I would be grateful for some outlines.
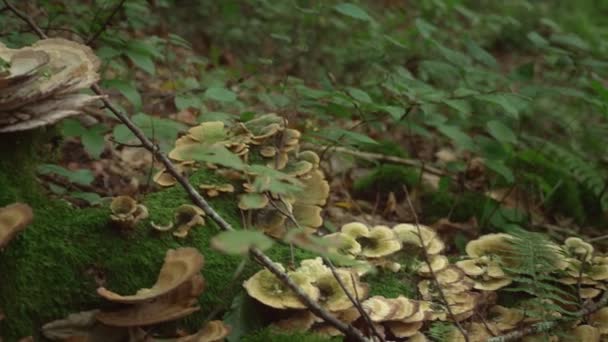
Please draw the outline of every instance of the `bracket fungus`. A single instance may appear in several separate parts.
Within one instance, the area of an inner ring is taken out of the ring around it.
[[[286,285],[267,269],[260,271],[244,282],[243,286],[249,295],[265,305],[278,309],[303,309],[307,307],[302,303],[294,292],[289,289]],[[312,284],[312,279],[304,273],[296,272],[289,272],[288,274],[297,285],[313,300],[318,300],[320,293],[319,289]],[[283,270],[283,266],[279,264],[277,266]]]
[[[28,205],[20,203],[15,203],[0,209],[0,249],[4,248],[20,231],[24,230],[27,225],[30,224],[33,219],[33,214],[32,210]]]
[[[118,196],[113,198],[110,207],[111,213],[110,217],[113,223],[122,229],[132,229],[141,220],[147,218],[149,214],[147,208],[142,204],[138,204],[137,201],[129,196]]]
[[[414,301],[402,296],[395,298],[386,298],[382,296],[375,296],[368,299],[362,303],[363,308],[367,313],[371,320],[376,323],[380,323],[396,337],[401,338],[410,337],[416,335],[424,323],[425,317],[423,309],[418,301]]]
[[[348,256],[359,255],[368,258],[377,258],[386,256],[394,253],[400,250],[402,246],[400,242],[395,235],[393,230],[385,226],[375,226],[371,228],[362,223],[356,222],[352,222],[342,226],[341,230],[337,233],[327,235],[325,238],[338,244],[337,251],[345,253]]]
[[[187,236],[190,229],[196,226],[204,226],[205,222],[204,218],[205,214],[199,207],[193,205],[186,204],[179,206],[176,210],[175,215],[175,224],[177,228],[173,233],[173,235],[180,238],[184,238]]]
[[[299,151],[300,132],[294,129],[287,128],[287,120],[273,113],[257,116],[251,120],[228,125],[220,121],[205,122],[190,128],[186,134],[176,140],[174,148],[169,152],[169,157],[182,165],[186,164],[193,168],[199,167],[214,171],[216,175],[222,178],[219,184],[203,184],[199,186],[210,197],[238,190],[239,208],[253,213],[250,224],[275,237],[285,236],[289,220],[285,220],[283,209],[292,214],[300,226],[312,232],[318,229],[323,223],[321,211],[329,195],[329,185],[319,167],[319,157],[312,151]],[[162,170],[155,177],[155,181],[162,186],[172,186],[176,181]],[[215,155],[218,149],[230,151],[232,155],[225,158],[205,158],[200,155]],[[230,158],[230,162],[223,163],[218,160],[224,161]],[[276,208],[278,204],[285,208]]]
[[[512,236],[500,233],[484,235],[477,239],[469,242],[466,247],[466,252],[469,259],[461,260],[456,263],[457,267],[474,280],[475,284],[475,289],[487,291],[494,291],[511,284],[512,280],[503,270],[501,264],[509,261],[510,254],[512,251],[511,242]]]
[[[125,304],[132,304],[119,311],[101,312],[96,315],[96,319],[107,325],[122,327],[131,327],[155,324],[184,317],[200,309],[196,304],[204,288],[204,280],[200,273],[204,262],[204,258],[197,249],[188,247],[167,251],[164,262],[156,282],[151,288],[140,289],[133,295],[124,296],[113,292],[102,287],[97,290],[99,295],[110,301]]]
[[[28,130],[52,124],[64,118],[79,114],[83,107],[95,101],[101,97],[78,93],[79,90],[89,87],[99,79],[98,70],[100,62],[89,47],[69,40],[57,38],[38,41],[31,46],[20,49],[10,49],[0,43],[0,58],[9,62],[10,67],[0,74],[0,132],[10,132]]]
[[[311,298],[317,301],[326,309],[333,312],[343,311],[352,307],[353,305],[329,267],[325,266],[320,258],[302,260],[300,268],[287,273]],[[265,269],[260,271],[243,283],[249,295],[265,305],[279,309],[302,309],[306,308],[292,291],[269,271]],[[351,295],[358,294],[359,298],[366,298],[369,291],[367,284],[360,282],[358,276],[348,269],[337,268],[335,272]],[[282,269],[282,265],[278,264]]]
[[[432,255],[441,253],[444,250],[445,246],[443,242],[432,228],[422,225],[418,225],[403,223],[404,224],[399,224],[393,227],[393,231],[401,242],[405,245],[412,245],[425,248],[427,254]],[[419,230],[424,246],[421,245],[419,234]]]
[[[124,296],[120,295],[101,287],[97,290],[98,294],[108,300],[115,302],[131,304],[144,302],[168,293],[174,290],[194,276],[198,274],[202,268],[204,263],[204,257],[196,248],[186,247],[167,251],[163,264],[156,282],[151,288],[144,288],[139,290],[136,294]]]

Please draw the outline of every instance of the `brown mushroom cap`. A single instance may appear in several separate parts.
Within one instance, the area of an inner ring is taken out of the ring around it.
[[[171,342],[216,342],[223,341],[230,333],[230,327],[225,324],[221,321],[216,320],[214,321],[210,321],[203,326],[198,332],[192,335],[186,336],[171,340]],[[148,342],[162,342],[167,340],[160,340],[152,339]]]
[[[431,255],[440,253],[445,247],[443,242],[432,228],[422,225],[418,225],[404,223],[393,226],[393,230],[401,242],[405,245],[413,245],[425,248],[427,254]],[[422,246],[420,242],[419,231],[424,245]]]
[[[137,201],[129,196],[118,196],[113,198],[111,202],[110,207],[111,212],[115,215],[130,215],[134,213],[137,209]]]
[[[32,208],[25,204],[19,203],[15,203],[0,209],[0,248],[5,247],[20,231],[24,230],[26,226],[32,222],[33,218]]]
[[[204,257],[197,249],[190,247],[184,247],[173,250],[171,249],[167,251],[164,262],[156,282],[151,288],[138,290],[134,295],[123,296],[108,290],[103,287],[97,289],[98,294],[110,301],[124,303],[139,303],[150,300],[168,293],[187,282],[194,276],[198,274],[202,268],[204,263]]]
[[[603,307],[589,316],[589,323],[593,326],[597,327],[602,335],[608,334],[608,307]]]
[[[153,287],[147,292],[155,292],[154,296],[146,298],[153,300],[144,302],[140,299],[136,301],[130,300],[131,303],[137,302],[139,303],[122,310],[109,312],[101,312],[97,314],[96,319],[107,325],[121,327],[131,327],[151,325],[174,320],[187,316],[201,308],[197,306],[193,306],[198,302],[198,297],[202,292],[204,288],[204,282],[203,278],[200,274],[196,274],[169,291],[155,291]],[[122,296],[121,300],[114,300],[116,301],[125,302]],[[155,293],[163,293],[159,295]]]
[[[577,237],[568,237],[564,242],[563,249],[567,254],[572,256],[580,260],[588,261],[592,258],[594,250],[593,246],[590,244]]]
[[[396,337],[400,338],[411,337],[417,334],[422,326],[424,322],[420,321],[420,322],[407,323],[398,321],[392,321],[384,323],[386,326]]]
[[[0,132],[10,132],[28,130],[52,124],[66,117],[78,114],[84,106],[93,102],[101,97],[75,93],[81,89],[86,88],[98,80],[100,76],[97,72],[100,62],[89,47],[64,39],[57,38],[40,40],[31,46],[18,50],[14,50],[2,47],[0,52],[4,56],[10,58],[11,66],[8,76],[4,75],[0,76]]]
[[[488,255],[508,256],[512,250],[510,241],[514,238],[511,235],[502,233],[497,233],[495,234],[490,234],[484,235],[475,240],[469,242],[466,247],[466,252],[469,257],[473,258],[477,258]]]
[[[322,275],[316,279],[315,278],[314,284],[320,291],[319,303],[325,308],[330,311],[340,311],[345,310],[353,306],[353,304],[336,278],[331,272]],[[359,282],[359,277],[350,270],[346,269],[337,269],[336,272],[342,283],[348,292],[352,295],[357,294],[359,299],[366,298],[370,288],[366,284]]]
[[[589,325],[580,325],[572,329],[568,337],[575,341],[594,342],[600,342],[601,335],[600,330],[596,327]],[[568,340],[570,339],[565,339]]]
[[[404,296],[400,296],[396,298],[386,298],[382,296],[375,296],[365,300],[362,304],[364,310],[365,310],[372,321],[376,322],[395,321],[402,320],[415,314],[419,307],[418,303],[410,300]]]
[[[263,269],[244,282],[243,285],[248,294],[260,302],[268,306],[279,309],[305,309],[306,307],[300,300],[294,292],[289,289],[286,285],[267,269]],[[314,300],[318,300],[320,293],[319,289],[312,284],[312,279],[303,273],[297,272],[288,272],[291,279],[310,297]],[[281,264],[276,264],[279,268],[284,269]]]

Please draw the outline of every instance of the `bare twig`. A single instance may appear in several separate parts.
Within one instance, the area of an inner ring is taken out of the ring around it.
[[[384,342],[385,340],[381,334],[379,333],[368,314],[363,308],[358,295],[356,288],[356,281],[351,273],[351,280],[355,294],[351,294],[337,272],[335,267],[332,262],[328,258],[324,258],[334,277],[339,285],[361,315],[365,320],[373,334],[377,337],[379,341]]]
[[[223,217],[218,214],[179,171],[166,155],[161,152],[157,145],[147,138],[143,131],[133,123],[127,115],[119,110],[104,96],[101,100],[107,109],[115,115],[140,141],[143,147],[152,153],[165,167],[167,172],[171,174],[184,189],[194,203],[204,211],[222,230],[229,231],[235,230]],[[357,341],[368,341],[368,339],[358,330],[351,325],[343,323],[330,313],[321,307],[317,302],[312,299],[283,271],[268,257],[261,251],[253,246],[249,251],[251,257],[259,262],[279,279],[296,294],[296,295],[307,307],[312,313],[321,318],[342,332],[347,336]],[[46,34],[39,28],[32,18],[15,8],[8,0],[4,0],[5,5],[18,17],[27,23],[40,38],[48,38]],[[92,84],[91,89],[96,95],[105,95],[104,91],[96,84]]]
[[[122,7],[124,4],[126,0],[120,0],[120,1],[115,7],[111,13],[106,19],[99,29],[86,41],[86,44],[89,45],[91,44],[101,36],[108,26],[112,19],[118,12]]]
[[[417,235],[419,239],[420,245],[423,252],[423,257],[424,261],[428,268],[430,272],[431,277],[437,289],[441,299],[447,311],[448,315],[464,338],[465,342],[469,342],[469,337],[467,333],[457,319],[456,319],[445,294],[437,278],[424,243],[418,218],[414,207],[411,201],[407,187],[403,186],[407,202],[409,207],[412,212],[414,219],[414,223],[417,230]]]
[[[553,321],[545,321],[537,323],[519,330],[516,330],[507,334],[494,337],[487,340],[487,342],[506,342],[519,340],[525,336],[549,331],[565,320],[555,320]],[[573,314],[574,317],[582,317],[592,313],[607,305],[608,303],[608,291],[606,291],[599,300],[588,305]]]
[[[413,159],[407,159],[394,156],[380,154],[378,153],[364,152],[352,150],[344,147],[334,146],[319,146],[314,148],[318,150],[338,152],[351,155],[363,159],[373,161],[381,161],[396,164],[404,165],[419,168],[427,173],[439,176],[447,176],[453,179],[456,179],[456,177],[442,170]]]

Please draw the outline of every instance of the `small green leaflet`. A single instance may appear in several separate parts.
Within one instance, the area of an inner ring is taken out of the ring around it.
[[[86,169],[74,170],[76,171],[69,170],[61,166],[53,164],[43,164],[37,167],[38,172],[43,175],[54,174],[64,177],[70,181],[70,182],[82,185],[90,185],[95,178],[91,170]]]
[[[174,100],[176,108],[180,111],[190,108],[199,109],[203,106],[203,102],[200,96],[195,94],[191,94],[185,93],[187,94],[180,94],[176,95]]]
[[[484,159],[484,164],[490,169],[500,175],[510,184],[514,182],[514,176],[510,168],[503,163],[505,162],[494,160],[486,159],[485,161]]]
[[[68,137],[79,137],[83,146],[88,154],[95,159],[99,158],[105,147],[104,135],[108,128],[108,127],[102,124],[98,124],[87,128],[81,125],[80,122],[74,119],[67,119],[62,122],[62,133]]]
[[[211,246],[215,249],[227,254],[238,255],[243,255],[247,254],[250,248],[257,248],[263,251],[269,249],[275,243],[261,231],[249,230],[237,230],[235,231],[228,231],[222,232],[215,236],[211,240]]]
[[[373,103],[372,99],[366,92],[362,90],[357,88],[349,87],[347,90],[348,94],[353,98],[358,101],[364,103]]]
[[[246,166],[239,157],[224,147],[218,145],[208,146],[197,144],[195,145],[190,145],[180,149],[180,156],[187,160],[193,160],[211,163],[235,169],[236,170],[242,170]]]
[[[505,125],[501,122],[497,120],[491,120],[486,125],[489,134],[493,136],[497,140],[502,143],[506,143],[517,144],[517,138],[513,131],[509,127]]]
[[[367,12],[362,9],[356,5],[351,3],[341,3],[334,6],[334,9],[338,12],[342,14],[350,17],[354,19],[365,21],[371,21],[372,19]]]
[[[109,80],[104,82],[104,86],[110,89],[116,89],[134,106],[135,110],[140,110],[142,107],[142,101],[141,96],[139,92],[133,83],[134,82],[129,82],[122,80]]]
[[[442,125],[437,126],[437,129],[443,134],[452,140],[457,147],[461,149],[473,150],[474,148],[473,140],[464,132],[460,128],[456,126],[451,126],[442,124]]]
[[[211,87],[206,90],[204,94],[205,98],[216,101],[221,102],[233,102],[237,99],[237,95],[233,92],[225,88],[217,87]]]

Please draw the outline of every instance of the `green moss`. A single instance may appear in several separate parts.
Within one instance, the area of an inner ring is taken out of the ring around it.
[[[403,192],[401,189],[403,185],[410,187],[417,185],[420,179],[420,174],[418,170],[402,166],[389,164],[381,164],[372,170],[372,172],[364,177],[356,180],[353,185],[353,189],[357,195],[362,196],[370,195],[374,197],[376,193],[385,194],[392,192],[399,194]]]
[[[313,342],[342,341],[342,338],[338,337],[330,338],[320,335],[312,333],[297,333],[285,334],[274,331],[269,328],[267,328],[245,337],[240,341],[245,342]]]
[[[413,280],[412,276],[402,271],[394,273],[389,271],[380,270],[378,273],[367,276],[362,280],[370,286],[370,297],[380,295],[389,298],[394,298],[401,295],[410,298],[416,298],[416,283]]]
[[[472,217],[476,217],[478,221],[483,221],[483,217],[492,211],[492,210],[498,203],[481,193],[467,191],[459,194],[443,191],[429,192],[423,193],[421,200],[423,214],[422,216],[426,222],[434,222],[441,218],[450,217],[452,221],[459,222],[467,221]]]

